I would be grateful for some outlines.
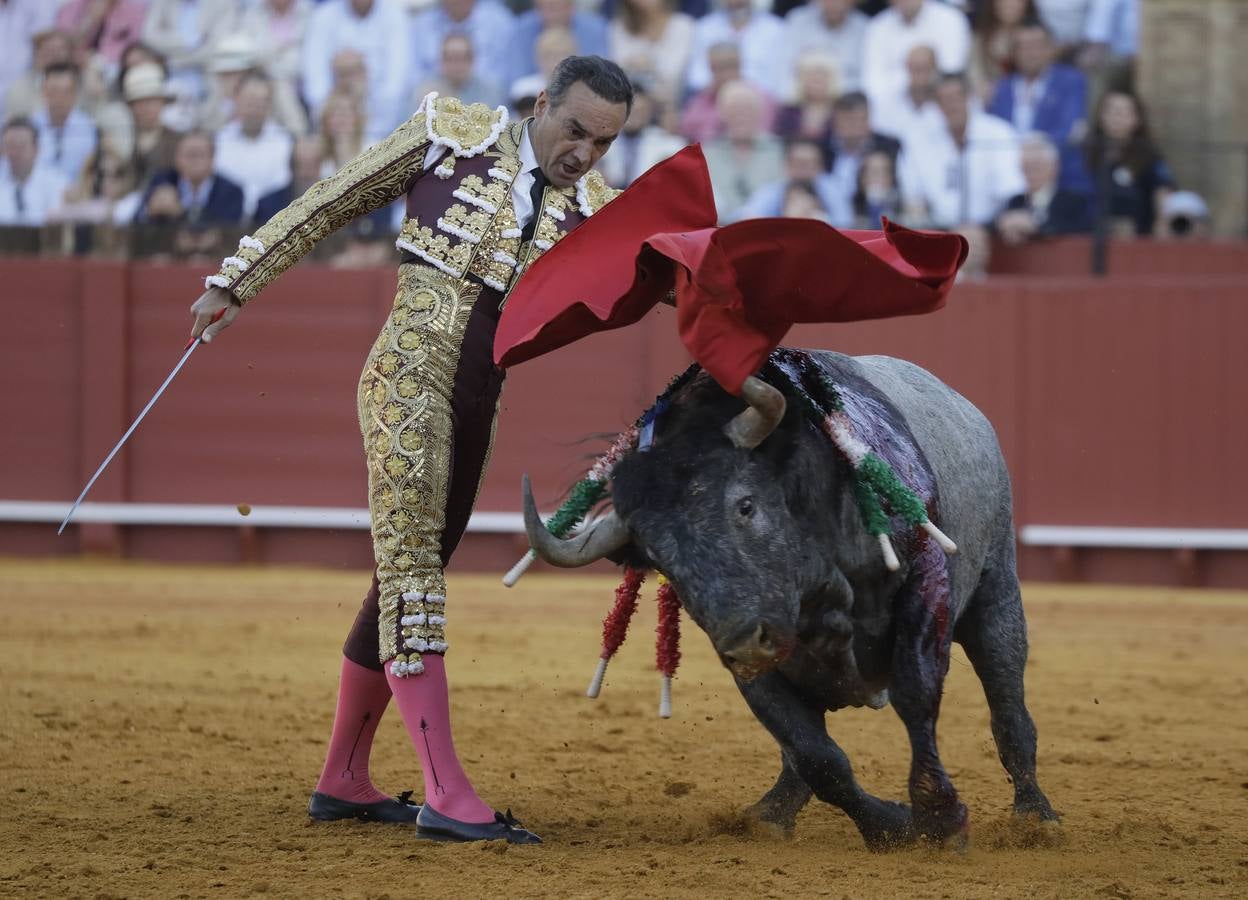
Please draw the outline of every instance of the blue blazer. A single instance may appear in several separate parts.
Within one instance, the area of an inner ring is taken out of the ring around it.
[[[214,174],[213,183],[206,202],[195,221],[196,223],[219,225],[243,225],[244,197],[242,189],[238,185],[218,174]],[[178,176],[175,170],[167,169],[154,175],[145,192],[136,217],[137,222],[148,222],[146,214],[147,204],[156,187],[163,185],[177,186]]]
[[[1092,183],[1084,162],[1081,145],[1087,126],[1087,82],[1085,76],[1076,68],[1063,64],[1053,64],[1046,74],[1046,88],[1033,117],[1033,129],[1049,136],[1057,146],[1060,154],[1059,188],[1087,193],[1091,191]],[[1010,75],[999,80],[987,112],[1014,123],[1016,87],[1022,80],[1020,75]]]

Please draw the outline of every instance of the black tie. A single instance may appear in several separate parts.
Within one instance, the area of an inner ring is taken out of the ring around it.
[[[540,167],[530,170],[534,176],[533,184],[530,190],[530,199],[533,211],[530,219],[524,226],[521,232],[521,242],[530,241],[533,237],[542,211],[541,206],[545,188],[549,182]]]

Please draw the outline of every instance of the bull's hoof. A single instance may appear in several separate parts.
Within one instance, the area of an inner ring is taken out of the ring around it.
[[[910,806],[890,801],[879,801],[872,811],[870,821],[857,823],[868,848],[875,852],[885,852],[904,848],[912,845],[917,838]]]
[[[782,809],[761,801],[741,811],[742,818],[750,822],[756,829],[769,836],[788,839],[793,837],[796,824],[796,813],[786,809]]]
[[[1016,801],[1014,805],[1014,815],[1019,818],[1032,819],[1042,822],[1060,823],[1060,815],[1053,810],[1046,797],[1041,794],[1023,801]]]
[[[969,813],[961,802],[955,801],[949,806],[942,809],[917,811],[914,816],[916,833],[925,841],[934,846],[959,852],[965,852],[969,846]]]

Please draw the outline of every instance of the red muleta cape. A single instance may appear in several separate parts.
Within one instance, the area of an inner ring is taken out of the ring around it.
[[[633,324],[675,288],[679,334],[688,351],[725,389],[736,395],[745,379],[759,370],[793,324],[852,321],[931,312],[942,307],[968,246],[960,235],[913,231],[884,220],[882,231],[840,231],[815,220],[770,218],[749,220],[718,228],[710,182],[700,148],[692,145],[652,168],[619,196],[536,261],[511,292],[495,335],[494,361],[505,368],[554,350],[589,334]]]

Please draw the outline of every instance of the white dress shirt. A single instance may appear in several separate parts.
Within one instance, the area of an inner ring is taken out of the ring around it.
[[[707,55],[709,49],[718,43],[735,43],[740,49],[742,78],[771,94],[787,82],[787,62],[782,50],[785,38],[784,21],[769,13],[754,11],[743,29],[736,29],[727,14],[716,10],[696,22],[687,81],[691,92],[701,91],[711,83],[711,75]]]
[[[984,225],[992,221],[1012,197],[1025,192],[1026,186],[1022,175],[1018,135],[1009,123],[997,117],[972,110],[968,119],[965,148],[959,148],[946,128],[909,135],[904,143],[898,166],[900,189],[906,205],[925,205],[932,224],[941,228],[952,228],[969,223]]]
[[[944,127],[944,119],[934,100],[928,100],[916,107],[908,90],[904,89],[895,96],[887,99],[883,98],[871,110],[872,129],[901,141],[913,132],[925,129],[938,129]]]
[[[313,13],[305,36],[302,57],[303,91],[316,117],[333,87],[332,60],[341,49],[354,49],[363,55],[368,76],[368,119],[366,134],[373,141],[389,134],[411,112],[402,108],[412,69],[409,23],[406,13],[396,0],[376,0],[368,15],[363,17],[356,15],[347,0],[328,0],[319,5]]]
[[[914,20],[908,23],[891,7],[875,16],[867,26],[863,52],[863,85],[873,104],[884,101],[906,87],[908,76],[905,61],[910,49],[920,45],[930,46],[936,53],[938,69],[944,73],[965,71],[968,62],[970,46],[970,30],[965,14],[938,0],[924,0]]]
[[[862,59],[866,29],[870,21],[869,17],[856,9],[851,9],[838,29],[827,25],[817,0],[811,0],[804,5],[791,10],[785,18],[786,38],[783,51],[788,57],[790,73],[794,71],[801,57],[809,53],[821,53],[829,56],[837,62],[840,74],[839,89],[841,93],[859,90],[862,84]]]
[[[254,213],[258,199],[268,193],[284,186],[291,180],[290,161],[294,141],[289,133],[271,120],[267,119],[256,138],[244,134],[240,121],[234,120],[225,125],[217,134],[215,146],[215,170],[241,187],[244,193],[244,214],[249,217]]]
[[[37,227],[46,224],[49,212],[61,206],[68,182],[56,168],[36,163],[28,178],[20,184],[13,177],[7,163],[0,167],[0,225]]]
[[[40,134],[38,152],[40,161],[57,169],[70,181],[75,181],[82,175],[85,164],[94,152],[98,141],[98,128],[94,120],[81,109],[72,109],[63,125],[58,127],[52,124],[45,110],[37,110],[30,118]]]

